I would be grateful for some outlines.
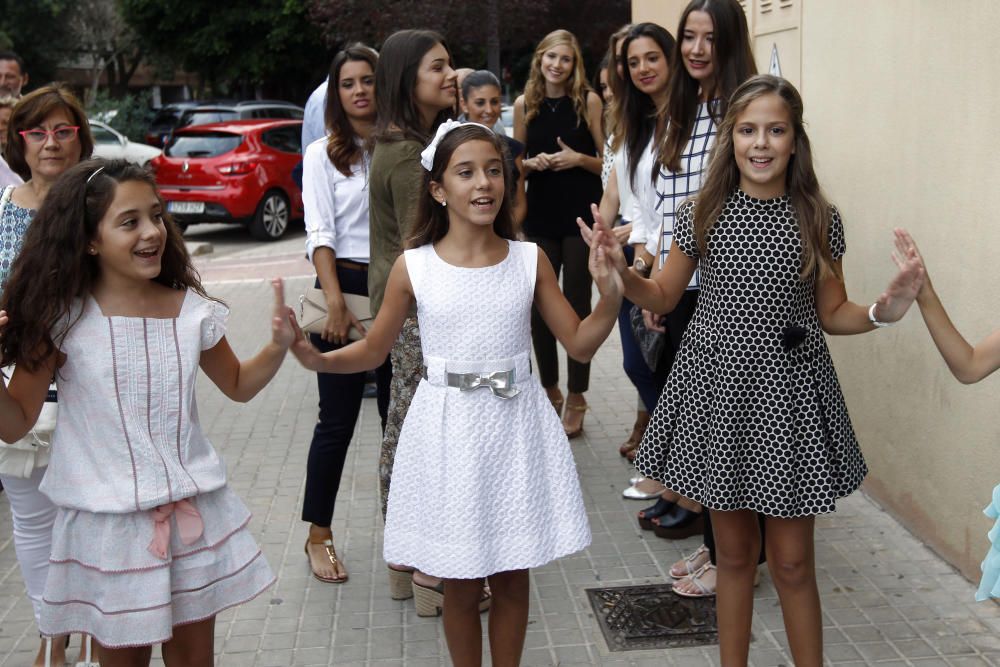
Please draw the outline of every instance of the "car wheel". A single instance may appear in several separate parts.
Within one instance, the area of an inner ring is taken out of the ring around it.
[[[285,232],[289,224],[291,211],[288,200],[281,191],[273,190],[266,193],[258,206],[250,225],[250,233],[255,239],[267,241],[279,239]]]

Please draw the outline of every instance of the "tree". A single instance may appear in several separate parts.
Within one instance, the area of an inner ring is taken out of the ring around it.
[[[251,3],[221,3],[216,0],[119,0],[125,20],[138,34],[150,36],[146,43],[152,53],[200,76],[211,93],[236,93],[245,98],[267,93],[301,101],[321,78],[329,62],[319,32],[307,19],[304,0],[257,0]]]
[[[70,4],[70,0],[35,0],[28,2],[21,0],[0,0],[0,46],[16,51],[25,61],[29,78],[29,89],[50,82],[55,76],[56,69],[66,53],[63,45],[71,41],[65,17]]]
[[[463,66],[481,66],[485,64],[499,76],[501,54],[507,54],[510,63],[523,58],[545,34],[557,28],[568,28],[580,41],[587,61],[591,64],[600,58],[606,48],[608,36],[621,25],[629,21],[631,8],[629,0],[506,0],[501,7],[498,0],[428,0],[418,3],[407,0],[310,0],[309,17],[316,23],[330,47],[335,49],[357,39],[378,46],[395,30],[410,28],[430,28],[442,33],[452,51],[455,62]]]
[[[115,0],[77,0],[68,13],[68,22],[74,49],[80,59],[89,69],[91,81],[87,97],[88,104],[95,99],[102,74],[107,71],[109,88],[114,96],[120,96],[127,93],[129,81],[143,60],[142,41],[125,21]]]

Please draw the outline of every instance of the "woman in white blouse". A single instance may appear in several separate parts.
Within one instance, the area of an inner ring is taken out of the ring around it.
[[[312,344],[322,352],[346,345],[351,328],[364,334],[364,327],[346,305],[344,294],[367,295],[369,252],[369,196],[367,170],[369,159],[365,146],[375,120],[374,72],[378,56],[373,49],[356,43],[339,52],[332,61],[325,110],[327,136],[305,147],[303,183],[307,253],[317,272],[317,287],[321,287],[326,301],[328,316],[322,334],[311,334]],[[347,452],[360,409],[366,373],[347,375],[318,373],[319,417],[310,447],[302,519],[311,524],[305,549],[313,575],[322,582],[341,583],[347,580],[347,571],[335,551],[331,526],[334,507]],[[387,361],[378,371],[378,407],[384,429],[388,402],[388,389],[391,372]]]

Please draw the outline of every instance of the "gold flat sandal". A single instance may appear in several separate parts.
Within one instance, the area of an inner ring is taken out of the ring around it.
[[[323,577],[314,570],[312,568],[311,556],[309,552],[309,548],[310,544],[317,545],[321,545],[325,548],[326,554],[331,564],[335,566],[339,564],[339,560],[332,540],[328,539],[321,542],[312,542],[307,539],[304,549],[310,564],[310,570],[315,578],[326,583],[343,583],[347,581],[348,577],[339,578],[335,577]]]

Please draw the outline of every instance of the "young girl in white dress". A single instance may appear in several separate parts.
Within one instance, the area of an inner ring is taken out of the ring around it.
[[[53,187],[37,215],[6,286],[0,318],[0,357],[18,366],[8,387],[0,383],[0,438],[13,442],[29,430],[38,416],[52,377],[56,375],[60,401],[50,463],[40,488],[58,506],[40,624],[45,636],[84,632],[96,637],[101,665],[149,665],[152,644],[160,643],[165,664],[208,667],[213,664],[214,618],[218,612],[257,596],[274,582],[274,575],[247,527],[251,513],[226,484],[226,468],[201,430],[193,388],[199,367],[230,399],[249,401],[274,375],[294,337],[280,281],[274,281],[275,301],[271,340],[250,361],[239,361],[224,338],[228,307],[206,295],[193,268],[178,229],[164,217],[163,203],[148,172],[125,161],[90,160],[69,169]]]
[[[482,657],[479,604],[484,576],[494,594],[489,624],[490,649],[494,665],[515,665],[521,656],[528,615],[528,570],[587,547],[591,537],[573,459],[564,431],[529,363],[531,306],[536,305],[553,333],[575,358],[588,362],[614,326],[622,291],[620,279],[601,249],[591,253],[589,267],[602,296],[591,314],[581,321],[563,296],[550,263],[534,244],[515,241],[511,219],[511,172],[505,168],[504,144],[487,126],[449,122],[440,127],[432,144],[422,153],[426,186],[410,248],[393,265],[381,310],[365,338],[345,348],[321,355],[300,337],[291,349],[307,369],[345,373],[376,367],[386,356],[415,300],[420,323],[425,372],[403,426],[396,456],[385,527],[384,558],[444,579],[444,628],[452,660],[457,666],[480,665]],[[476,508],[489,508],[488,517]]]

